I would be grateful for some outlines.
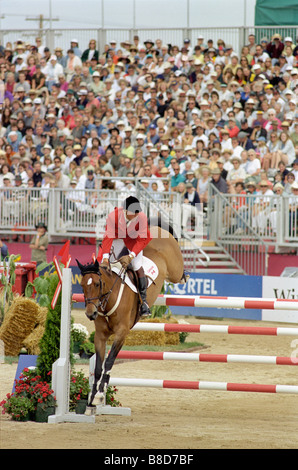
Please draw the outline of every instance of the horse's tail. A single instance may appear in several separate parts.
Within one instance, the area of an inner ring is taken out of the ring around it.
[[[149,228],[150,227],[159,227],[169,232],[175,239],[178,244],[178,238],[172,226],[167,222],[162,219],[160,215],[157,217],[153,217],[148,219]],[[187,282],[190,276],[183,270],[183,274],[180,281],[183,284]]]
[[[148,219],[149,228],[150,227],[159,227],[169,232],[175,239],[178,243],[178,238],[173,228],[169,223],[162,219],[160,215],[157,217],[152,217]]]

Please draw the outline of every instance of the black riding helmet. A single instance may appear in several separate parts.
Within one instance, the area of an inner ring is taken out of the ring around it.
[[[133,196],[128,196],[130,197],[126,198],[123,204],[123,209],[128,211],[129,212],[134,213],[138,213],[142,211],[139,200],[135,197]]]

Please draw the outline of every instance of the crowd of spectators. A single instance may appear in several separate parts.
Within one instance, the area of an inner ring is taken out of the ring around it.
[[[200,200],[205,206],[208,201],[208,188],[211,183],[221,192],[235,194],[253,184],[257,192],[263,193],[261,187],[266,182],[268,190],[292,194],[292,183],[298,184],[298,47],[292,39],[275,34],[270,39],[263,37],[258,44],[252,33],[238,55],[232,45],[199,36],[193,45],[187,37],[182,44],[164,44],[160,39],[140,41],[139,36],[134,36],[133,42],[125,41],[120,44],[113,41],[100,48],[92,38],[86,51],[81,49],[77,39],[73,39],[67,52],[58,47],[51,51],[38,37],[33,45],[20,41],[0,46],[1,112],[0,139],[0,186],[51,187],[78,189],[93,189],[104,182],[95,175],[109,177],[139,177],[156,198],[163,192],[178,191],[184,198],[184,204],[194,205]],[[132,189],[133,182],[106,180],[107,189],[120,188],[126,185]]]

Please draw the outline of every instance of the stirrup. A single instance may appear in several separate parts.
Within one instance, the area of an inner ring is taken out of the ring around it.
[[[147,303],[148,302],[142,302],[144,303],[140,304],[139,313],[142,318],[145,318],[151,316],[151,312],[149,307]],[[145,311],[142,312],[142,307],[145,306]]]

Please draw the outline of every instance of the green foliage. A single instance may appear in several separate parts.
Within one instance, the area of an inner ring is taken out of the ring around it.
[[[161,306],[155,305],[150,309],[151,311],[151,318],[162,318],[160,317],[170,318],[171,316],[171,312],[168,306]],[[165,288],[165,284],[164,284],[161,291],[161,294],[169,294],[170,292],[170,285],[172,288],[173,284],[168,284],[167,289],[166,291]]]
[[[118,389],[114,386],[108,386],[106,394],[106,405],[109,405],[113,407],[117,407],[122,406],[120,402],[116,399],[116,394],[118,391]]]
[[[0,281],[3,287],[1,292],[0,299],[0,326],[3,322],[5,314],[9,308],[14,298],[12,289],[15,283],[16,277],[15,271],[16,267],[14,262],[19,259],[20,255],[9,255],[8,262],[5,260],[3,260],[3,271],[0,278]]]

